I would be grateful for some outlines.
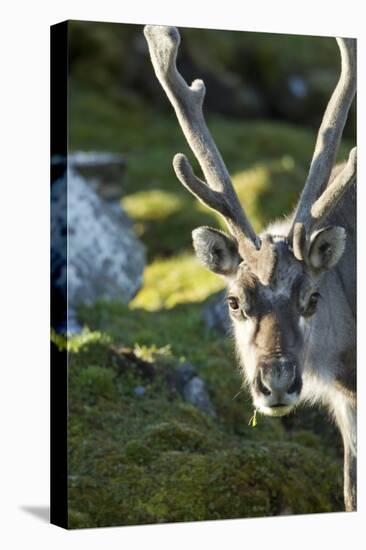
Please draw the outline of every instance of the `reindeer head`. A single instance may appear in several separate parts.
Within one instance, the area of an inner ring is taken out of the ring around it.
[[[332,226],[322,227],[322,222],[356,178],[356,149],[352,150],[345,165],[328,184],[343,130],[356,89],[356,45],[353,39],[337,39],[341,54],[342,66],[340,78],[327,107],[320,127],[308,176],[290,227],[285,234],[278,236],[267,233],[256,235],[239,201],[222,158],[206,126],[202,111],[205,88],[202,80],[195,80],[189,87],[177,70],[176,60],[180,37],[175,27],[146,26],[144,30],[155,72],[173,107],[188,143],[201,166],[205,182],[195,175],[189,162],[182,153],[174,156],[173,165],[178,179],[197,199],[223,216],[230,234],[203,226],[193,231],[193,244],[199,260],[209,269],[226,279],[228,307],[233,324],[237,348],[255,406],[265,414],[277,416],[287,413],[298,401],[302,386],[303,358],[303,327],[316,313],[320,297],[318,287],[322,274],[336,265],[344,250],[346,237],[344,228]]]

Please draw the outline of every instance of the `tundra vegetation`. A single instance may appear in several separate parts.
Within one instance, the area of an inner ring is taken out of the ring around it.
[[[341,438],[324,409],[299,407],[291,416],[281,419],[258,416],[255,429],[247,425],[253,413],[250,396],[243,387],[231,341],[207,328],[201,315],[203,307],[225,284],[198,264],[191,246],[191,231],[199,225],[221,226],[217,215],[201,205],[178,184],[170,165],[175,152],[188,150],[172,112],[127,89],[112,76],[126,53],[132,26],[89,24],[75,24],[71,34],[73,59],[70,88],[70,149],[119,152],[126,156],[128,170],[123,185],[122,205],[134,221],[135,230],[145,244],[148,258],[143,287],[129,305],[114,301],[79,307],[78,315],[85,329],[67,342],[56,336],[59,346],[69,346],[69,527],[85,527],[263,516],[343,510],[342,472],[343,454]],[[292,209],[305,181],[317,130],[297,121],[288,122],[267,116],[251,120],[237,120],[212,112],[205,116],[256,232],[270,220]],[[211,417],[184,401],[172,382],[177,366],[186,360],[193,364],[206,385],[217,417]],[[234,54],[246,46],[261,52],[261,72],[272,71],[273,63],[266,56],[261,35],[244,36],[219,33],[220,47],[205,33],[210,52],[205,63],[212,64],[217,55],[235,60]],[[297,53],[305,73],[317,64],[318,71],[333,64],[338,52],[329,39],[317,40],[314,45],[299,37]],[[272,36],[272,43],[292,57],[294,37],[281,37],[277,43]],[[338,154],[343,160],[353,144],[351,129]],[[192,57],[199,58],[199,42],[193,32]],[[94,47],[93,71],[88,69],[90,45]],[[319,105],[319,118],[325,106]]]

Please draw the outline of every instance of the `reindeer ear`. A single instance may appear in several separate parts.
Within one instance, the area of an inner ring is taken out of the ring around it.
[[[241,261],[235,242],[224,233],[218,230],[206,227],[199,227],[192,232],[193,244],[196,254],[200,262],[207,268],[217,274],[228,276],[235,274]]]
[[[331,226],[326,228],[313,232],[310,238],[308,260],[311,267],[316,273],[330,269],[336,265],[344,252],[346,241],[346,230],[341,227]]]

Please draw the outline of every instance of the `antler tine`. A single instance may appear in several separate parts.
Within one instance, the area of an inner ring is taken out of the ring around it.
[[[146,25],[144,29],[144,33],[147,41],[153,66],[157,77],[175,110],[179,122],[186,139],[191,149],[199,163],[205,178],[205,182],[196,177],[186,156],[182,154],[175,155],[173,164],[177,177],[186,188],[203,203],[220,213],[224,218],[230,231],[237,240],[240,247],[253,249],[259,245],[259,240],[244,212],[231,182],[230,177],[222,158],[207,127],[203,116],[202,107],[205,94],[205,87],[202,80],[195,80],[189,87],[175,66],[180,39],[179,31],[174,27]]]
[[[318,133],[316,144],[308,176],[297,208],[289,235],[289,239],[293,239],[294,254],[299,260],[304,258],[303,244],[306,240],[306,236],[312,227],[320,222],[332,209],[355,178],[356,170],[356,151],[352,150],[345,168],[338,175],[329,187],[325,189],[334,165],[338,148],[351,104],[355,95],[356,87],[356,40],[347,38],[337,38],[341,56],[341,72],[339,80],[328,104]]]
[[[355,146],[351,151],[347,162],[340,172],[328,186],[322,194],[311,207],[311,215],[315,225],[319,225],[320,222],[327,214],[328,216],[344,193],[356,180],[357,164],[357,149]]]

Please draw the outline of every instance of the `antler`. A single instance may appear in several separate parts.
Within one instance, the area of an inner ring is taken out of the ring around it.
[[[152,62],[156,75],[174,108],[183,133],[203,172],[206,182],[198,178],[193,172],[191,165],[184,154],[176,154],[173,160],[173,164],[177,177],[190,192],[203,203],[223,216],[231,233],[237,241],[240,253],[252,255],[260,245],[259,241],[241,205],[231,182],[228,171],[207,127],[203,116],[202,107],[205,94],[205,87],[202,80],[195,80],[189,87],[175,66],[180,39],[179,31],[174,27],[158,26],[145,26],[144,33],[148,44]]]
[[[356,39],[336,38],[341,54],[341,72],[339,80],[328,104],[318,133],[316,144],[308,176],[296,210],[293,222],[289,234],[289,240],[293,239],[293,247],[295,256],[301,261],[304,257],[305,251],[304,249],[310,230],[320,223],[331,211],[344,193],[354,182],[356,177],[357,161],[356,148],[352,149],[347,162],[344,167],[327,188],[327,186],[335,161],[338,148],[351,104],[355,95],[356,87]]]

